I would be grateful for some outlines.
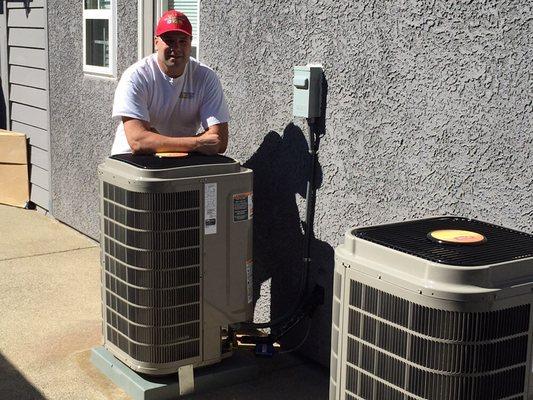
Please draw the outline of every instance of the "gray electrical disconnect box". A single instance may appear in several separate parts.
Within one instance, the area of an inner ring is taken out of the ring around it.
[[[320,117],[321,113],[321,99],[322,79],[323,73],[322,66],[309,64],[305,66],[294,66],[293,89],[293,114],[295,117],[316,118]]]

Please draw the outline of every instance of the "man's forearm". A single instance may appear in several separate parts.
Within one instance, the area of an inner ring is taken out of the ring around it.
[[[227,123],[211,126],[205,132],[200,135],[193,135],[182,137],[178,137],[168,136],[160,132],[149,126],[148,122],[127,117],[123,117],[124,128],[127,141],[134,154],[151,154],[159,152],[191,152],[196,151],[205,154],[216,154],[225,151],[227,144]]]
[[[127,140],[134,154],[150,154],[160,152],[192,152],[198,149],[198,140],[196,136],[178,137],[172,137],[146,130],[143,132],[139,132]]]

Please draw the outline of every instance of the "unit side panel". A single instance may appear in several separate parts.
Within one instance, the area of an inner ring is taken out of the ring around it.
[[[253,292],[252,281],[253,265],[252,242],[253,218],[253,186],[250,173],[243,180],[228,182],[224,198],[225,204],[221,204],[228,212],[226,216],[227,226],[228,257],[227,262],[227,280],[229,284],[228,306],[232,315],[232,322],[238,322],[251,319],[253,316],[252,312]]]
[[[202,322],[203,338],[202,348],[204,359],[213,362],[218,362],[221,358],[221,327],[224,326],[225,317],[222,311],[224,304],[222,300],[225,293],[225,283],[223,277],[224,263],[226,248],[219,235],[220,230],[223,224],[221,212],[225,212],[218,207],[218,199],[220,195],[220,185],[218,181],[203,179],[201,183],[201,203],[203,252],[202,251],[203,288],[202,307],[204,318]],[[216,295],[217,301],[208,301]]]
[[[346,269],[342,262],[336,259],[334,273],[332,311],[331,351],[330,368],[330,379],[329,400],[336,400],[344,397],[344,391],[340,392],[344,381],[345,368],[343,366],[342,353],[343,355],[343,329],[346,311],[344,305],[346,304],[345,293],[345,277]]]
[[[533,396],[532,381],[531,383],[532,377],[532,370],[531,372],[533,361],[533,303],[530,310],[529,322],[530,320],[529,327],[528,347],[527,352],[527,360],[529,360],[525,376],[524,386],[526,389],[526,395],[524,396],[524,400],[529,400]]]
[[[252,218],[237,223],[233,222],[233,209],[229,203],[235,193],[251,193],[252,189],[251,173],[247,171],[240,174],[235,174],[228,176],[207,177],[204,182],[203,213],[210,216],[211,220],[208,226],[204,220],[204,294],[203,303],[206,316],[204,320],[204,333],[207,337],[204,342],[205,358],[220,357],[220,331],[229,324],[250,319],[252,314],[252,301],[248,302],[246,273],[247,269],[247,259],[252,263],[252,245],[251,241],[252,227]],[[213,221],[213,213],[206,201],[216,203],[216,221]],[[216,199],[212,198],[216,190]],[[206,195],[205,189],[209,191]]]

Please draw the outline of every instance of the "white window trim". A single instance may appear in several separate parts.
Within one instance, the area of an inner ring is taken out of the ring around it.
[[[153,53],[154,47],[153,30],[154,32],[154,0],[138,0],[138,47],[137,51],[138,59],[139,60]]]
[[[83,72],[93,75],[102,75],[108,77],[110,76],[115,77],[117,74],[116,58],[117,50],[116,9],[116,0],[111,0],[111,9],[94,9],[86,10],[84,7],[84,1],[82,0],[83,30]],[[101,19],[108,20],[109,32],[109,66],[105,67],[95,66],[86,64],[86,19]]]
[[[201,24],[200,11],[200,0],[197,0],[197,8],[198,12],[197,14],[197,18],[198,24],[197,22],[198,27],[197,31],[196,36],[193,37],[192,42],[192,46],[196,48],[196,59],[199,60],[200,58],[200,50],[199,46],[200,38],[200,28]]]

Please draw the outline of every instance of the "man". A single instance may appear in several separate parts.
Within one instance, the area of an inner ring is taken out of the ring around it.
[[[192,27],[187,17],[181,12],[171,10],[164,13],[157,25],[155,36],[156,53],[146,57],[128,68],[122,76],[116,90],[113,108],[113,117],[120,120],[112,150],[112,154],[131,152],[135,154],[151,154],[159,152],[198,152],[210,155],[224,152],[227,146],[229,113],[219,80],[214,71],[190,57],[191,49]]]

